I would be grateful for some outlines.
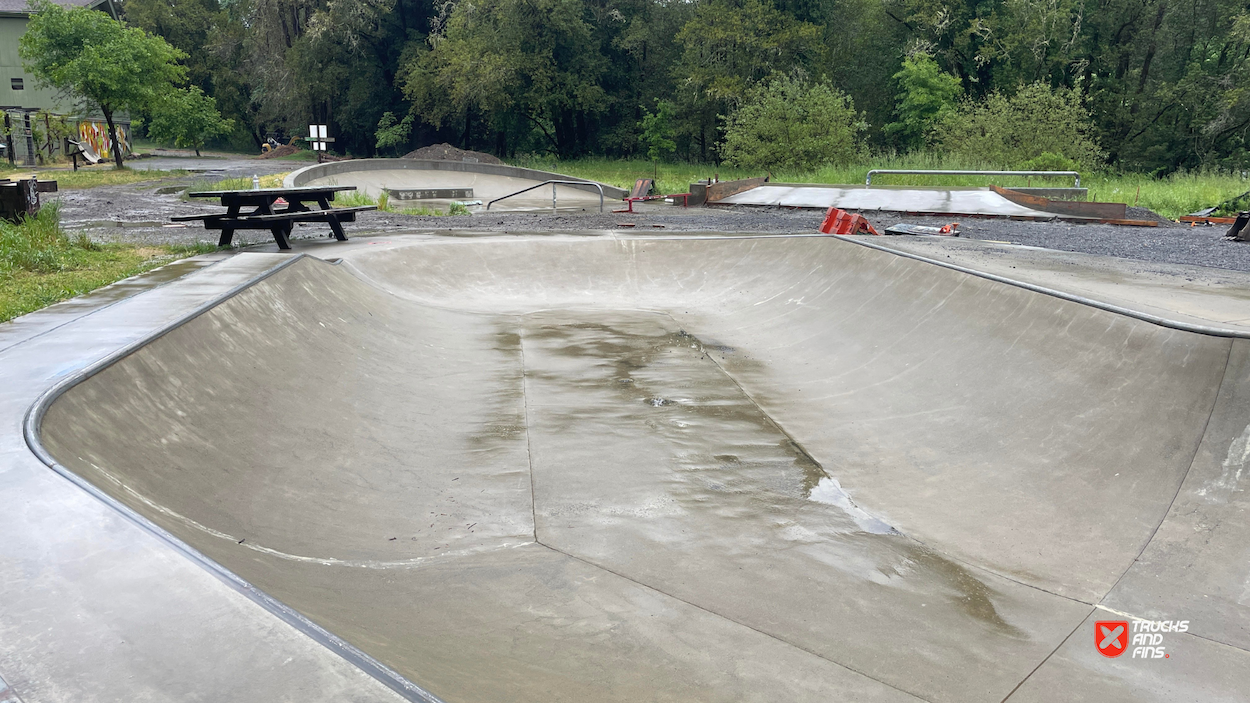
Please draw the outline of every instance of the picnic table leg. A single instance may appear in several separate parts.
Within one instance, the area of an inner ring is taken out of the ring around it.
[[[291,250],[288,237],[294,224],[287,222],[275,222],[271,230],[274,239],[280,250]],[[252,214],[272,215],[274,212],[273,206],[275,198],[260,204]]]
[[[347,237],[340,221],[334,217],[329,217],[329,224],[337,241],[347,241]],[[329,200],[325,196],[318,199],[321,210],[330,210]]]
[[[218,244],[219,247],[225,247],[231,245],[234,232],[234,228],[222,228]],[[240,208],[239,204],[233,204],[228,207],[227,217],[233,217],[238,215]]]
[[[290,250],[291,248],[288,239],[289,230],[291,223],[276,223],[271,231],[276,242],[281,250]]]

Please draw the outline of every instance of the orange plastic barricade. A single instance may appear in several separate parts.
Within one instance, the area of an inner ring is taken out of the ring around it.
[[[880,235],[862,215],[854,215],[835,207],[830,207],[819,231],[826,234],[835,234],[844,235],[857,234],[861,232],[866,232],[876,235]]]

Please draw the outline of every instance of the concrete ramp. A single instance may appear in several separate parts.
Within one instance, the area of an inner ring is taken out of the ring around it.
[[[530,237],[380,242],[343,249],[343,264],[304,258],[150,342],[65,392],[48,409],[38,436],[57,461],[186,543],[445,701],[1117,701],[1244,700],[1250,679],[1250,341],[1161,325],[830,237],[643,239]],[[1105,657],[1096,650],[1096,621],[1187,620],[1187,632],[1163,634],[1167,658]]]
[[[962,215],[986,215],[1046,219],[1054,219],[1056,214],[1028,207],[1012,201],[990,188],[975,188],[863,186],[836,186],[789,184],[766,184],[719,200],[717,204],[818,208],[836,207],[854,211],[871,210]]]

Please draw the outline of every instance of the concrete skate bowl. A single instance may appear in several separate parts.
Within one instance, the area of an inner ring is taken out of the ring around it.
[[[403,207],[428,207],[446,209],[451,202],[481,202],[481,205],[470,205],[470,210],[479,211],[490,201],[550,180],[575,181],[586,185],[556,185],[557,210],[572,212],[599,212],[601,192],[588,180],[556,173],[504,165],[456,161],[401,159],[361,159],[313,165],[293,172],[284,179],[284,187],[320,185],[352,185],[373,199],[390,190],[392,204]],[[548,185],[491,205],[491,211],[552,210],[552,186]],[[605,211],[626,195],[626,190],[599,183],[603,190]],[[461,191],[456,193],[430,191]]]
[[[445,701],[873,701],[1240,700],[1250,688],[1250,535],[1245,488],[1250,449],[1250,347],[1244,339],[1177,329],[830,237],[528,238],[398,240],[348,251],[339,265],[304,256],[50,396],[37,434],[56,463],[168,533],[382,665]],[[1105,658],[1095,648],[1095,623],[1124,616],[1189,621],[1187,633],[1165,635],[1168,659]]]

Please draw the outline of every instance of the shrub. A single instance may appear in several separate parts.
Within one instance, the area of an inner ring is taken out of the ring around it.
[[[673,125],[673,117],[675,109],[672,103],[667,101],[656,100],[657,110],[653,113],[644,109],[643,119],[637,125],[642,131],[641,140],[643,144],[647,146],[647,157],[653,161],[659,161],[669,156],[676,151],[676,143],[673,138],[675,133]]]
[[[943,151],[967,158],[976,158],[1007,168],[1020,166],[1029,162],[1045,162],[1073,164],[1089,169],[1102,162],[1103,156],[1093,135],[1090,113],[1083,105],[1079,91],[1067,89],[1052,90],[1048,84],[1038,82],[1022,86],[1012,97],[995,90],[982,102],[966,101],[956,110],[942,118],[935,127],[934,140]]]
[[[898,120],[885,126],[884,131],[906,150],[921,148],[934,125],[955,111],[963,89],[959,78],[941,70],[936,61],[929,55],[919,54],[904,60],[901,70],[892,76],[901,86],[901,92],[896,95]]]
[[[745,103],[727,119],[722,152],[726,164],[747,168],[808,170],[829,164],[850,162],[856,151],[856,134],[862,127],[857,118],[851,98],[824,81],[810,83],[799,77],[788,76],[776,78],[750,92]]]

